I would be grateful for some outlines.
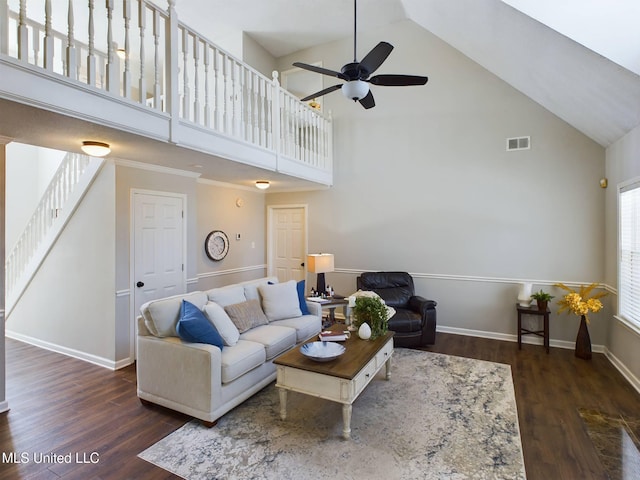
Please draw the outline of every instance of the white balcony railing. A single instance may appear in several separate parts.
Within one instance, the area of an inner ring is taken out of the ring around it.
[[[277,73],[270,79],[226,52],[178,20],[174,0],[169,0],[166,12],[144,0],[86,0],[81,2],[70,0],[0,0],[0,55],[5,55],[75,81],[89,89],[98,89],[170,116],[172,124],[185,123],[271,151],[304,165],[328,172],[332,170],[331,139],[331,119],[303,103],[280,87]]]

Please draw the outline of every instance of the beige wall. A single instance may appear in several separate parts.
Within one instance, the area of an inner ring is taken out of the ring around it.
[[[111,366],[116,359],[114,334],[115,262],[115,167],[107,162],[102,168],[94,182],[68,223],[9,317],[6,327],[13,335],[46,347],[50,345],[60,351],[106,366]]]
[[[560,295],[548,286],[556,282],[604,281],[604,192],[597,183],[604,174],[605,153],[603,148],[434,36],[407,20],[373,32],[364,32],[359,36],[360,56],[382,39],[396,47],[378,73],[426,74],[431,79],[425,87],[372,87],[378,106],[366,111],[336,92],[325,97],[325,110],[331,110],[334,118],[334,187],[327,191],[268,195],[267,204],[302,203],[309,204],[309,250],[335,253],[337,272],[327,275],[327,281],[343,294],[354,290],[356,273],[366,270],[407,270],[415,275],[418,292],[438,301],[438,325],[453,331],[477,332],[511,339],[515,333],[515,304],[519,281],[529,280]],[[339,69],[350,57],[350,41],[346,39],[281,59],[279,67],[283,71],[295,60],[311,63],[322,58],[324,67]],[[552,314],[551,334],[557,345],[570,346],[575,339],[579,319]],[[531,135],[532,150],[506,153],[506,137]],[[594,345],[606,344],[606,327],[594,317],[591,330]],[[341,81],[324,76],[324,87]]]
[[[631,132],[608,148],[606,154],[606,175],[610,186],[606,189],[606,222],[605,226],[606,236],[606,282],[617,290],[618,286],[617,249],[617,220],[618,216],[617,205],[617,199],[618,185],[633,179],[640,178],[640,125]],[[613,295],[612,307],[607,318],[609,325],[609,337],[607,346],[614,361],[621,363],[626,374],[635,382],[636,388],[640,388],[640,327],[632,328],[614,316],[617,312],[617,295]]]

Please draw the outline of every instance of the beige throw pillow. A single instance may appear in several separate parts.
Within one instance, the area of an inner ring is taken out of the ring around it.
[[[269,321],[273,321],[298,317],[302,315],[295,281],[291,280],[286,282],[274,284],[260,285],[258,289],[262,298],[262,307]]]
[[[249,301],[226,306],[224,308],[231,320],[238,329],[239,333],[243,333],[248,330],[257,326],[268,324],[267,318],[261,308],[258,300],[247,300]]]

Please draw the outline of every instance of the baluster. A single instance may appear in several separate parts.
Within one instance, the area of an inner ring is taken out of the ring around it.
[[[66,73],[67,77],[77,80],[77,71],[76,52],[74,44],[74,23],[73,0],[68,0],[68,13],[67,17],[68,25],[68,30],[66,54],[66,64],[67,68]]]
[[[26,22],[27,18],[26,9],[26,0],[20,0],[19,11],[18,36],[18,58],[23,61],[28,62],[29,51],[28,48],[28,28]]]
[[[188,59],[190,42],[189,41],[189,34],[188,30],[184,27],[183,32],[182,46],[183,48],[183,118],[189,121],[190,117],[190,92],[188,70]]]
[[[200,124],[200,120],[199,79],[199,68],[200,46],[200,41],[197,35],[193,34],[193,48],[194,70],[194,116],[193,120],[196,124]]]
[[[224,103],[224,109],[223,113],[224,117],[224,133],[231,134],[231,115],[229,106],[231,102],[230,83],[231,84],[229,71],[230,67],[230,61],[226,54],[222,54],[223,61],[224,89],[223,101]]]
[[[163,110],[160,99],[161,99],[160,76],[159,56],[160,34],[160,17],[158,12],[155,8],[153,11],[153,25],[154,47],[154,107],[159,110]]]
[[[236,99],[236,108],[238,128],[238,136],[244,140],[248,140],[247,135],[247,117],[245,97],[246,87],[246,71],[243,65],[237,63],[236,66],[237,76]]]
[[[107,0],[106,4],[107,12],[107,62],[106,75],[107,91],[114,93],[119,93],[119,65],[117,56],[115,50],[116,50],[113,38],[113,20],[114,0]]]
[[[254,114],[253,123],[253,138],[255,143],[262,146],[260,138],[260,118],[259,99],[259,95],[260,83],[261,77],[255,74],[252,75],[253,80],[252,84],[253,116]]]
[[[52,13],[51,0],[46,0],[45,5],[45,24],[44,47],[44,55],[43,64],[45,69],[49,70],[53,70],[54,46],[54,39],[52,33],[51,21],[52,19]]]
[[[204,41],[203,46],[204,77],[205,90],[204,88],[204,124],[207,128],[211,128],[211,116],[209,98],[209,88],[210,80],[209,76],[210,56],[210,49],[208,44]]]
[[[94,10],[94,0],[88,0],[89,13],[88,22],[88,42],[87,65],[87,84],[94,86],[97,84],[96,71],[95,44]]]
[[[131,10],[131,0],[123,0],[123,9],[125,44],[124,42],[125,55],[124,62],[123,85],[123,94],[124,98],[131,99],[131,83],[130,60],[130,36],[129,32],[130,28]]]
[[[144,66],[145,60],[145,50],[144,46],[146,22],[146,4],[140,0],[138,4],[139,8],[138,22],[140,34],[140,50],[139,55],[140,59],[139,94],[139,102],[146,106],[146,87]]]
[[[218,50],[214,48],[212,54],[213,54],[214,76],[213,74],[214,82],[214,86],[213,90],[214,94],[214,129],[218,131],[224,131],[223,117],[224,99],[224,88],[223,67],[221,63],[222,59]]]
[[[40,34],[40,30],[38,26],[33,26],[32,32],[33,54],[33,64],[38,66],[39,62],[40,40],[39,41]]]
[[[253,143],[253,72],[243,68],[244,74],[244,90],[245,94],[243,100],[243,110],[245,117],[245,130],[246,140]]]
[[[262,76],[259,83],[260,89],[259,93],[260,111],[260,142],[261,146],[269,148],[268,139],[268,129],[267,125],[268,113],[268,103],[266,81]]]

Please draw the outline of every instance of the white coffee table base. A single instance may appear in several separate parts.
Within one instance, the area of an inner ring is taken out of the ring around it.
[[[350,439],[351,428],[352,404],[384,365],[386,369],[386,379],[389,380],[391,375],[391,359],[393,352],[393,337],[389,339],[376,354],[358,373],[354,378],[350,379],[341,378],[327,374],[308,371],[298,368],[281,365],[277,365],[277,378],[276,385],[279,389],[280,405],[280,418],[285,421],[287,414],[287,391],[293,391],[344,404],[343,405],[343,439]]]

